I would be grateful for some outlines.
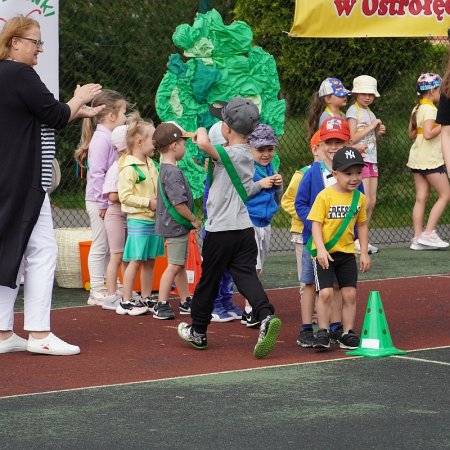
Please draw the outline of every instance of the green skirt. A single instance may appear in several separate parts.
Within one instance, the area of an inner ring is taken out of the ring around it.
[[[127,238],[124,250],[123,260],[127,262],[132,261],[144,261],[150,259],[154,259],[158,256],[162,256],[165,254],[164,245],[164,239],[160,236],[155,235],[155,222],[142,220],[128,219],[127,222]]]

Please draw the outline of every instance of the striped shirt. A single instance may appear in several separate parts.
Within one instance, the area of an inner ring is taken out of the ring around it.
[[[41,129],[41,136],[42,158],[41,181],[42,188],[46,191],[50,188],[52,181],[52,163],[55,156],[56,150],[55,135],[54,130],[46,125],[42,124]]]

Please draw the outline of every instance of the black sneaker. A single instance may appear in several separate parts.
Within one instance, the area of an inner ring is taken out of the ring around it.
[[[246,326],[249,327],[255,327],[260,326],[261,322],[260,320],[259,322],[253,313],[253,311],[249,312],[251,313],[247,313],[247,321]]]
[[[192,325],[188,325],[186,322],[181,322],[178,327],[178,333],[181,338],[186,342],[193,346],[195,349],[202,350],[207,348],[207,341],[206,334],[198,334],[194,332]]]
[[[158,302],[156,298],[152,296],[149,296],[142,300],[142,303],[147,306],[150,312],[153,313],[155,312],[155,309],[154,309]]]
[[[326,349],[330,348],[330,337],[327,329],[319,329],[317,333],[316,337],[314,341],[313,347],[321,349],[326,348]]]
[[[255,346],[253,354],[257,358],[262,358],[268,355],[273,349],[276,343],[277,338],[281,327],[281,320],[273,315],[269,315],[262,321],[259,335],[258,340]]]
[[[189,315],[191,312],[191,306],[192,298],[188,296],[184,302],[180,302],[179,308],[180,314],[185,315]]]
[[[349,330],[349,332],[345,334],[342,334],[342,335],[339,340],[340,348],[345,349],[354,349],[358,348],[360,342],[360,338],[359,337],[353,330]]]
[[[297,340],[297,345],[298,345],[304,348],[312,348],[314,344],[314,334],[313,329],[306,329],[300,331]]]
[[[338,328],[334,331],[330,331],[330,337],[331,343],[339,343],[342,335],[343,333],[343,329],[341,325],[339,328]]]
[[[244,311],[242,313],[241,321],[240,319],[241,324],[246,325],[247,325],[249,313],[248,313]]]
[[[155,304],[153,318],[165,320],[166,319],[174,319],[174,314],[172,310],[171,309],[169,302],[164,303],[158,302],[156,306]]]

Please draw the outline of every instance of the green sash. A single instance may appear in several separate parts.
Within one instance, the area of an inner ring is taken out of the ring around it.
[[[337,232],[333,238],[325,244],[325,247],[328,251],[334,247],[341,237],[351,220],[357,212],[357,207],[360,196],[360,192],[357,188],[353,193],[352,201],[349,209]],[[309,252],[313,257],[317,257],[317,249],[312,249],[313,237],[311,235],[306,245],[306,247]]]
[[[166,196],[163,189],[161,182],[161,178],[159,176],[158,180],[159,186],[159,194],[161,197],[163,201],[165,206],[169,213],[176,222],[189,230],[195,229],[194,228],[194,227],[191,222],[190,222],[177,211],[169,201]]]
[[[160,177],[158,177],[159,189],[159,193],[169,213],[175,221],[189,230],[194,229],[194,226],[185,218],[179,214],[173,206],[168,200],[163,190],[161,182]],[[132,164],[132,166],[138,174],[138,179],[136,180],[136,184],[139,184],[146,179],[146,177],[142,170],[135,164]]]
[[[248,195],[242,182],[229,156],[224,148],[220,145],[216,145],[215,147],[226,170],[230,178],[233,185],[237,191],[240,197],[244,203],[248,200]],[[210,158],[208,166],[208,180],[211,187],[213,180],[213,168],[211,158]]]

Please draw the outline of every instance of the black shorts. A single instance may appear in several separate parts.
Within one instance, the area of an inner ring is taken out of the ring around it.
[[[340,289],[341,288],[346,287],[356,287],[357,285],[358,272],[355,255],[347,253],[338,252],[330,254],[334,261],[329,261],[329,269],[324,269],[317,263],[317,259],[313,259],[313,263],[316,287],[317,291],[327,288],[331,288],[335,282],[336,278]]]
[[[427,175],[438,173],[446,174],[446,170],[445,165],[443,165],[433,169],[411,169],[411,172],[419,174],[425,177]]]

